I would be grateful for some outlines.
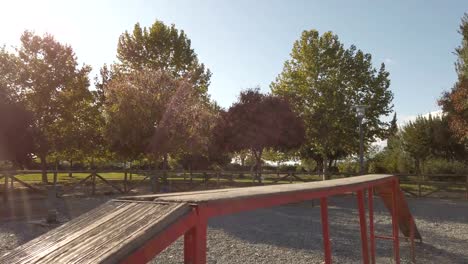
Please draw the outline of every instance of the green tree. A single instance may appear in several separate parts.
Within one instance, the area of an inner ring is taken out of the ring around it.
[[[396,136],[398,132],[397,115],[395,112],[392,119],[390,122],[390,124],[388,130],[388,138],[393,137],[391,136]]]
[[[345,49],[336,35],[331,32],[326,32],[321,36],[317,30],[311,30],[302,32],[301,38],[294,43],[290,59],[286,61],[282,72],[271,85],[272,93],[287,98],[292,104],[293,108],[304,121],[306,130],[306,142],[305,147],[312,151],[301,151],[307,153],[311,152],[320,154],[325,174],[331,160],[357,152],[358,146],[358,121],[355,113],[352,109],[354,105],[367,105],[364,129],[366,145],[378,138],[385,138],[388,123],[381,121],[380,117],[387,115],[391,112],[393,95],[389,88],[390,82],[388,78],[389,74],[383,63],[378,71],[372,66],[371,55],[358,50],[355,46]]]
[[[214,103],[207,102],[200,96],[189,80],[182,80],[178,88],[173,95],[171,99],[166,105],[164,115],[161,120],[157,125],[152,141],[152,149],[155,154],[165,154],[169,153],[175,156],[185,156],[189,162],[188,166],[192,167],[194,158],[198,156],[206,158],[208,163],[222,161],[226,158],[221,158],[222,154],[217,146],[213,142],[213,129],[216,124],[220,114],[220,108]]]
[[[33,116],[32,128],[35,145],[35,154],[40,158],[43,171],[43,182],[48,181],[45,172],[47,165],[47,156],[58,149],[60,139],[63,135],[61,132],[64,124],[73,125],[65,117],[68,110],[67,105],[70,101],[78,104],[83,102],[83,94],[89,93],[86,85],[78,85],[86,82],[90,67],[86,65],[79,67],[76,56],[70,46],[61,44],[50,35],[38,36],[28,30],[21,35],[21,45],[15,54],[9,54],[10,62],[1,64],[13,66],[1,69],[2,72],[9,72],[6,79],[1,80],[4,86],[5,82],[26,108]]]
[[[418,116],[415,121],[412,121],[405,125],[402,131],[403,149],[414,159],[416,171],[419,174],[421,171],[421,164],[430,156],[431,150],[431,131],[430,120],[421,116]]]
[[[458,58],[456,64],[456,70],[458,74],[460,80],[464,78],[468,78],[468,13],[465,13],[461,20],[461,23],[459,28],[459,32],[462,36],[462,44],[458,47],[455,50],[455,54],[456,54]]]
[[[89,91],[89,80],[86,74],[82,74],[76,78],[69,84],[72,88],[64,91],[61,95],[61,102],[59,110],[59,115],[56,123],[57,137],[54,148],[56,151],[55,158],[69,161],[71,167],[73,164],[73,160],[81,160],[87,157],[93,160],[104,153],[104,145],[103,134],[104,118],[100,110],[98,93]]]
[[[203,64],[199,62],[196,54],[191,47],[191,42],[183,30],[178,30],[175,25],[167,26],[163,22],[156,20],[149,28],[141,27],[139,23],[135,24],[133,31],[131,33],[127,31],[120,36],[118,44],[117,57],[120,63],[119,66],[123,71],[140,70],[145,68],[157,70],[162,70],[169,73],[176,78],[185,77],[188,73],[190,81],[202,94],[206,94],[211,75],[210,71]]]
[[[105,102],[104,106],[106,118],[105,137],[111,150],[115,152],[122,158],[127,161],[131,161],[137,159],[147,151],[153,136],[155,129],[163,118],[169,101],[182,84],[165,72],[146,69],[139,71],[134,71],[126,74],[122,74],[115,76],[107,83],[105,91]]]

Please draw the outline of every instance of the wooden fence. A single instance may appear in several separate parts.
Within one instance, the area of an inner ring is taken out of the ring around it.
[[[61,190],[57,193],[70,193],[80,187],[84,187],[92,195],[96,194],[98,186],[104,185],[110,187],[112,191],[122,194],[128,193],[137,188],[149,187],[151,193],[196,190],[229,186],[244,186],[269,184],[320,181],[322,176],[301,172],[286,172],[264,171],[261,178],[257,177],[250,171],[194,171],[172,170],[168,171],[156,170],[86,170],[84,171],[46,171],[47,175],[52,175],[52,181],[48,184],[55,186]],[[464,193],[464,198],[468,200],[468,175],[426,175],[422,176],[406,175],[398,175],[403,190],[409,195],[416,197],[427,197],[443,191],[451,193]],[[2,190],[4,202],[9,199],[9,195],[15,188],[22,187],[32,192],[47,195],[47,186],[40,181],[42,171],[34,170],[22,170],[20,171],[0,171],[0,179],[4,182]],[[87,176],[81,178],[69,178],[65,181],[57,176],[61,174],[74,175],[79,174]],[[332,175],[331,179],[353,176],[350,174]],[[37,180],[25,179],[27,175],[36,175]],[[109,173],[115,177],[109,177]]]

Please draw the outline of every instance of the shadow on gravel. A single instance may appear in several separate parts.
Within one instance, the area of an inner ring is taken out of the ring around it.
[[[409,205],[413,213],[417,219],[422,219],[430,221],[447,222],[451,222],[464,224],[468,223],[468,201],[462,200],[451,200],[430,198],[426,198],[422,199],[415,198],[413,199],[408,199]]]
[[[284,248],[288,248],[309,251],[315,251],[315,254],[322,254],[323,250],[322,229],[320,215],[320,208],[318,201],[276,207],[248,212],[238,214],[224,217],[210,221],[210,228],[221,229],[230,235],[248,242],[252,244],[266,244]],[[338,198],[330,200],[329,209],[330,231],[332,246],[333,256],[340,257],[354,261],[359,262],[361,257],[361,249],[359,225],[357,212],[355,202],[355,197]],[[392,251],[387,245],[377,245],[377,254],[383,257],[391,257]],[[376,228],[382,230],[391,230],[391,224],[376,224]],[[376,215],[387,209],[379,208],[380,205],[376,204]]]
[[[264,209],[227,216],[210,220],[209,228],[220,229],[232,236],[252,244],[265,244],[285,248],[308,251],[312,251],[316,254],[323,254],[323,245],[319,201],[303,203]],[[335,257],[359,262],[361,258],[361,245],[356,196],[330,198],[329,211],[330,231],[333,255]],[[416,252],[419,261],[423,260],[427,263],[449,263],[468,263],[467,254],[453,252],[452,244],[455,248],[463,248],[468,242],[454,237],[442,237],[440,233],[435,233],[423,226],[421,230],[423,238],[432,238],[422,243],[417,243]],[[410,207],[415,216],[416,220],[428,222],[439,221],[467,224],[468,203],[464,204],[443,200],[420,200],[409,199]],[[388,211],[377,197],[374,202],[375,212],[375,222],[376,234],[385,235],[391,235],[391,219]],[[385,263],[393,258],[392,242],[385,240],[376,240],[376,254],[378,258],[386,258]],[[403,259],[409,259],[409,244],[404,240],[400,240],[401,255]],[[430,243],[439,243],[442,239],[447,241],[447,250],[442,246],[435,246]]]

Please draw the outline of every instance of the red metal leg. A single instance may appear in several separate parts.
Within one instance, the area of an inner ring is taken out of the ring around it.
[[[410,219],[410,234],[411,252],[411,258],[413,263],[415,263],[415,245],[414,241],[415,225],[414,219],[412,216]]]
[[[394,180],[392,184],[392,215],[393,237],[393,244],[395,264],[399,264],[400,262],[399,245],[399,229],[398,224],[399,226],[398,219],[398,189],[399,187],[398,180]]]
[[[372,187],[368,189],[368,200],[369,220],[369,230],[370,234],[369,235],[370,242],[370,246],[371,264],[375,264],[375,259],[376,255],[375,248],[375,238],[374,221],[373,214],[374,216],[373,205],[373,189]]]
[[[368,242],[366,228],[367,230],[366,219],[365,206],[364,199],[364,195],[363,190],[359,190],[361,191],[357,191],[358,207],[360,224],[362,251],[363,264],[368,264],[369,262]]]
[[[206,264],[206,249],[207,223],[207,219],[204,217],[199,217],[197,224],[195,226],[185,233],[184,238],[184,264]]]
[[[331,250],[331,246],[329,233],[328,212],[328,204],[327,199],[328,198],[324,197],[320,199],[321,211],[321,216],[323,235],[324,251],[325,259],[325,263],[328,264],[332,263]]]

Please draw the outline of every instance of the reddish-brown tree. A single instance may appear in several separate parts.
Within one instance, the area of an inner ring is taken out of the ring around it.
[[[232,152],[244,150],[250,150],[256,161],[255,167],[258,177],[261,173],[262,152],[266,148],[271,148],[277,150],[284,151],[297,148],[301,145],[304,139],[304,127],[302,122],[291,109],[289,103],[280,97],[260,93],[258,88],[256,89],[251,89],[241,92],[238,102],[232,105],[227,112],[223,113],[222,117],[216,129],[218,143],[223,146],[226,151]]]
[[[448,114],[449,122],[450,127],[455,134],[463,141],[468,141],[468,79],[464,78],[454,86],[454,88],[449,92],[445,92],[441,99],[440,98],[439,103],[443,107],[444,112]]]

